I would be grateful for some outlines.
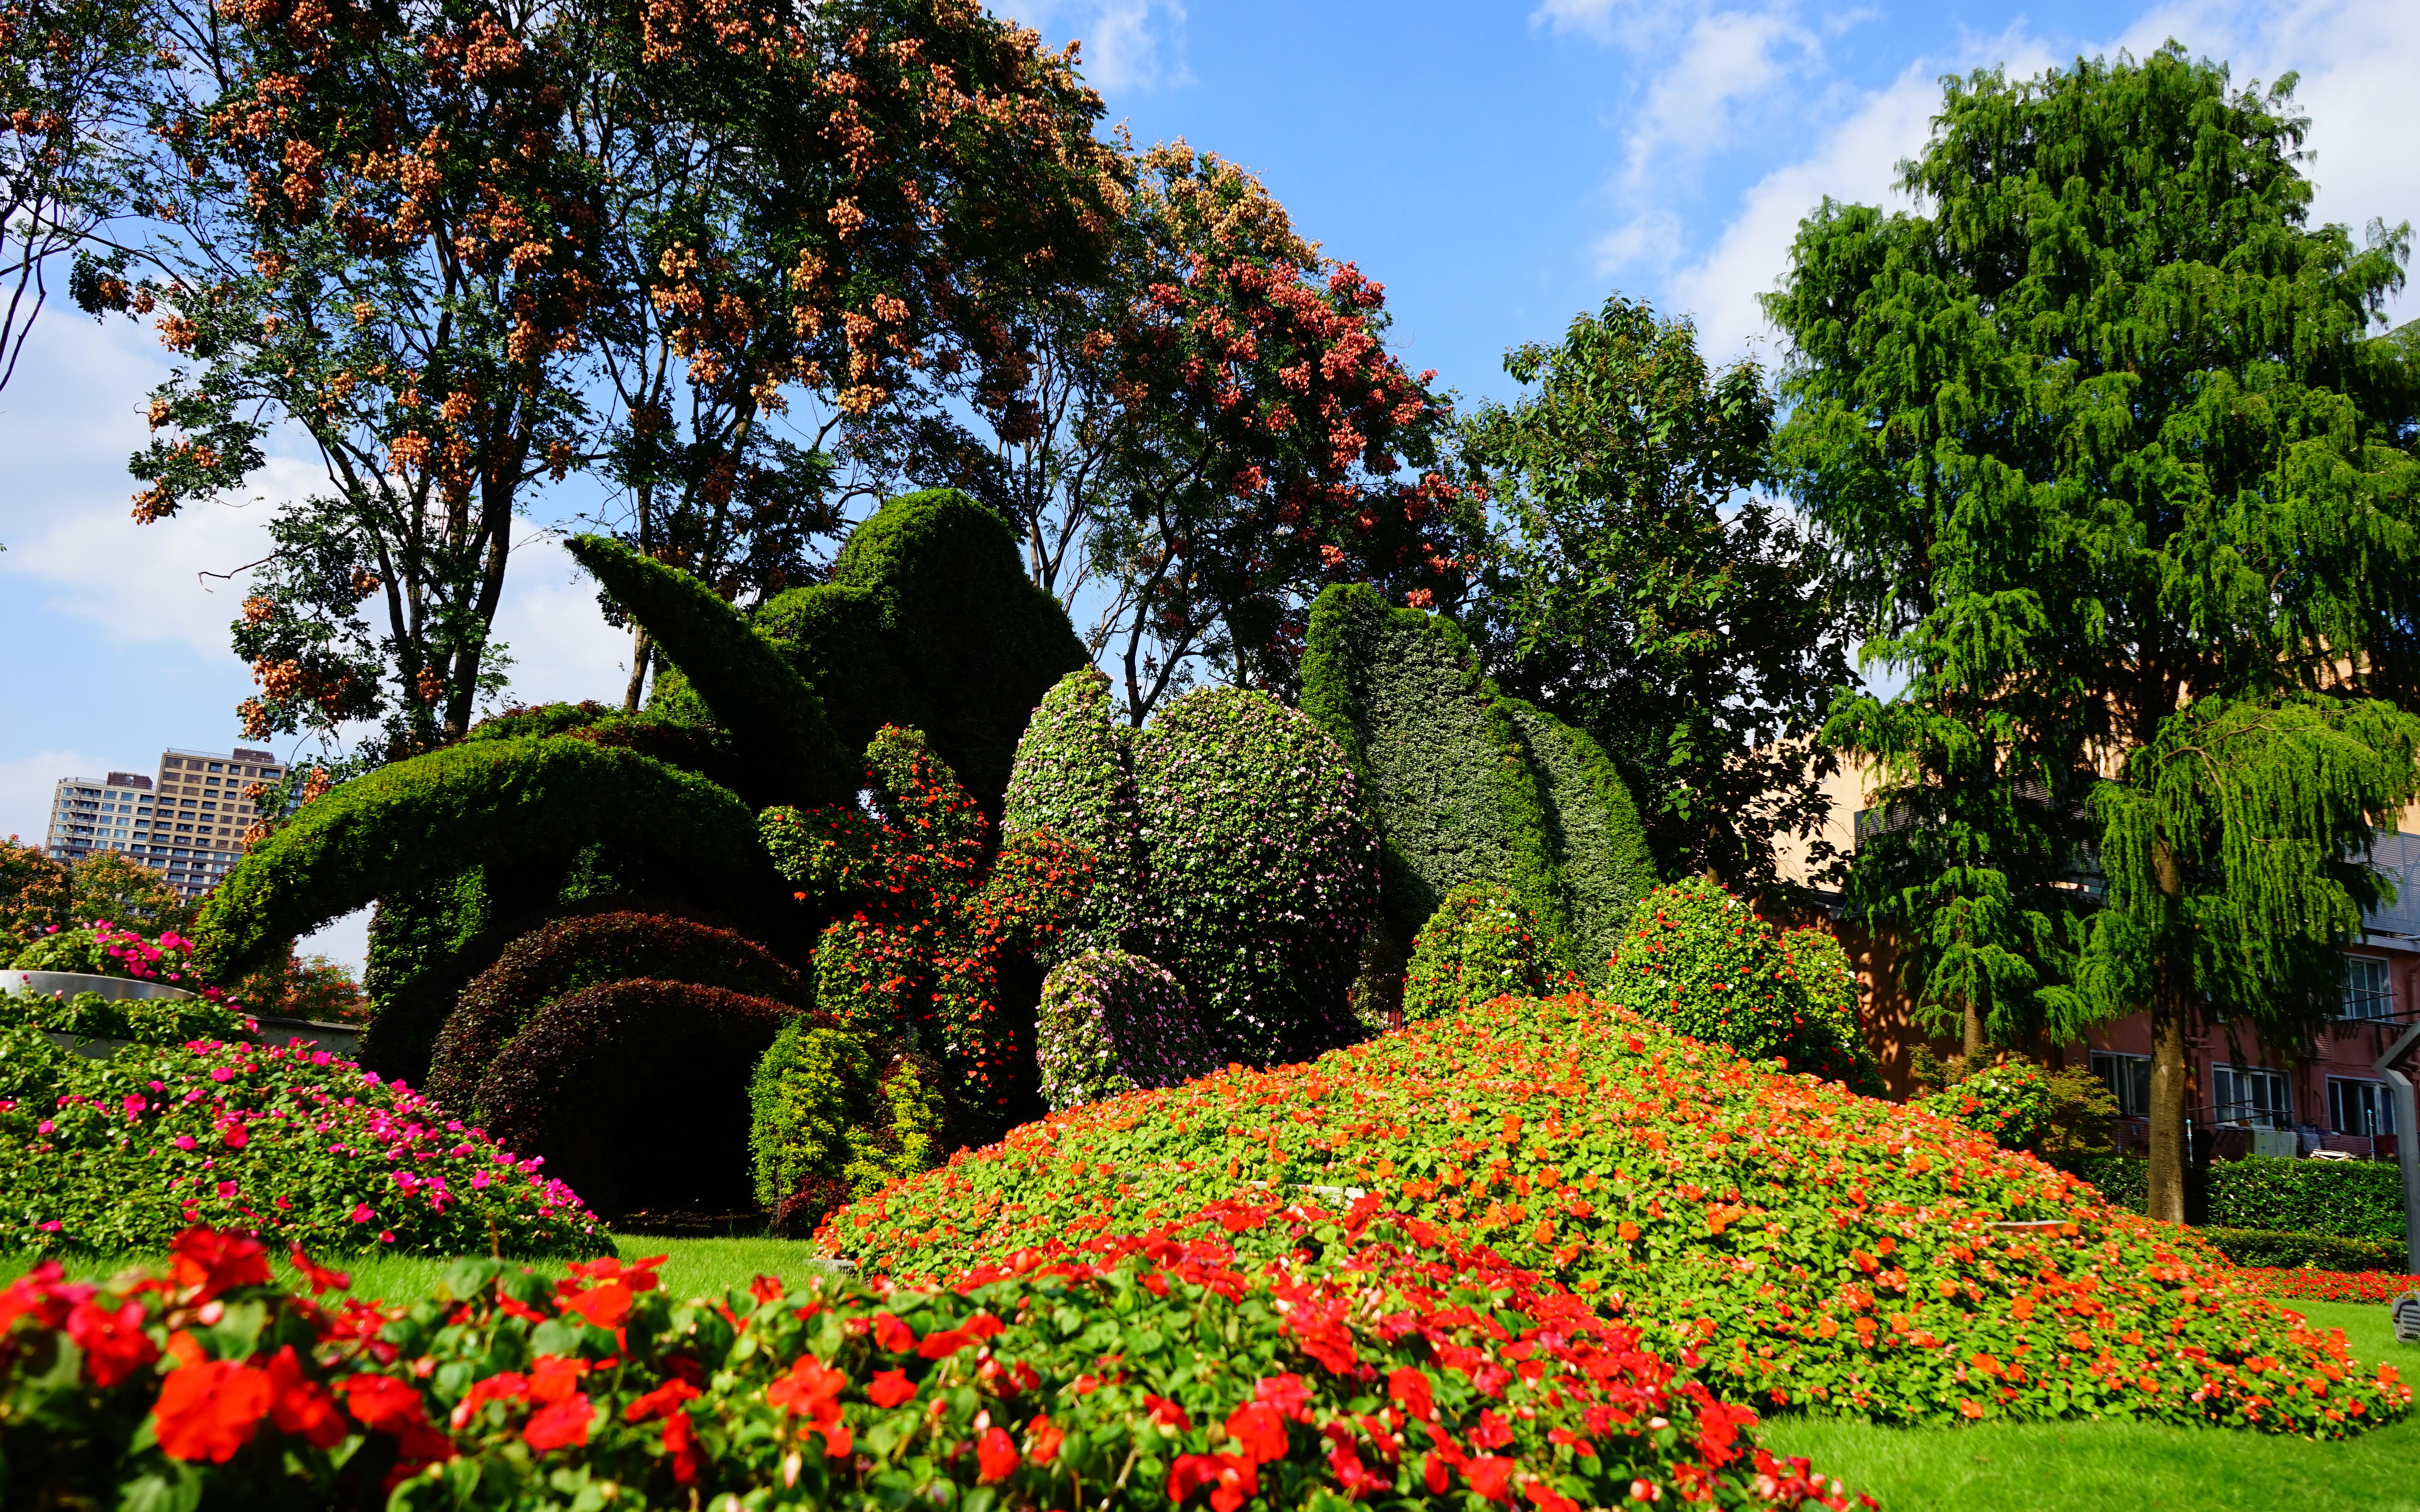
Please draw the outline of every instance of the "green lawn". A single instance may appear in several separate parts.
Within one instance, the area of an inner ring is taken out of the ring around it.
[[[1876,1498],[1887,1512],[2005,1512],[2013,1507],[2073,1509],[2077,1512],[2420,1512],[2420,1419],[2334,1444],[2230,1431],[2100,1423],[1895,1429],[1847,1421],[1785,1417],[1769,1420],[1761,1437],[1776,1454],[1808,1457],[1817,1468]],[[2298,1307],[2315,1326],[2341,1329],[2358,1360],[2393,1359],[2408,1380],[2420,1380],[2420,1347],[2395,1343],[2384,1305],[2312,1303]]]
[[[2230,1431],[2100,1423],[1895,1429],[1839,1420],[1779,1417],[1766,1423],[1762,1439],[1776,1454],[1809,1457],[1816,1468],[1877,1499],[1887,1512],[2006,1512],[2016,1507],[2093,1512],[2420,1512],[2420,1418],[2343,1443],[2322,1443]],[[661,1275],[675,1295],[699,1295],[768,1273],[795,1283],[812,1273],[802,1244],[775,1239],[649,1239],[617,1236],[617,1249],[627,1258],[668,1253]],[[2358,1360],[2396,1360],[2410,1380],[2420,1380],[2420,1347],[2395,1343],[2384,1304],[2311,1304],[2300,1307],[2314,1325],[2343,1330]],[[355,1292],[367,1297],[406,1297],[427,1289],[450,1261],[375,1255],[334,1263],[353,1273]],[[126,1260],[88,1256],[69,1261],[71,1274],[105,1275]],[[23,1271],[31,1256],[0,1257],[0,1283]],[[557,1272],[560,1262],[532,1262]]]

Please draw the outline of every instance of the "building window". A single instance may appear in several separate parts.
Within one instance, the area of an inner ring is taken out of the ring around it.
[[[2090,1053],[2090,1070],[2109,1089],[2123,1117],[2149,1117],[2149,1060],[2148,1057],[2096,1051]]]
[[[2215,1123],[2234,1123],[2284,1129],[2291,1126],[2291,1107],[2285,1075],[2275,1071],[2259,1068],[2238,1068],[2221,1064],[2212,1066],[2211,1120]]]
[[[2340,1017],[2349,1020],[2386,1020],[2394,1017],[2393,995],[2389,980],[2387,961],[2380,958],[2358,955],[2346,955]]]
[[[2331,1127],[2337,1134],[2362,1135],[2396,1133],[2394,1104],[2389,1088],[2381,1082],[2332,1077],[2327,1080]]]

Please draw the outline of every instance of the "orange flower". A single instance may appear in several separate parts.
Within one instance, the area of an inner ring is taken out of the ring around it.
[[[205,1360],[184,1364],[167,1375],[152,1412],[157,1439],[164,1454],[180,1460],[225,1463],[250,1440],[259,1422],[270,1412],[275,1394],[268,1374],[235,1361]]]

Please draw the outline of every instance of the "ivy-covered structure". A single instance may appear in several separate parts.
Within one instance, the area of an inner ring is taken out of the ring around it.
[[[1474,654],[1459,628],[1442,616],[1388,605],[1367,584],[1330,586],[1312,606],[1302,665],[1302,711],[1332,737],[1352,767],[1383,845],[1383,921],[1404,949],[1458,886],[1497,882],[1535,918],[1557,955],[1596,983],[1638,899],[1656,884],[1653,864],[1635,806],[1610,761],[1589,736],[1530,704],[1505,698],[1480,673]]]

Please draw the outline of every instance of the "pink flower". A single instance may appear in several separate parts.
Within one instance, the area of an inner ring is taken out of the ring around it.
[[[351,1214],[351,1221],[357,1224],[368,1221],[373,1215],[373,1210],[366,1204],[358,1204]]]
[[[195,1148],[196,1143],[193,1136],[186,1134],[179,1134],[171,1142],[181,1150],[191,1150]]]

